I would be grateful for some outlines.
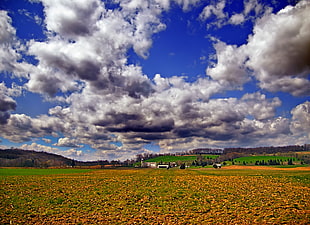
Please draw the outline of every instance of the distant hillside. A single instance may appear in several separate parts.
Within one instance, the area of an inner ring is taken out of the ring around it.
[[[179,162],[177,161],[186,162],[191,162],[197,160],[197,155],[179,156],[174,156],[169,155],[165,156],[160,156],[153,158],[145,160],[145,162],[154,162],[158,163],[163,162],[163,163],[170,162]],[[202,158],[205,159],[214,159],[218,157],[218,155],[203,155]]]
[[[302,145],[282,146],[274,146],[261,147],[249,148],[228,148],[220,149],[204,148],[194,149],[189,151],[188,153],[191,154],[223,154],[234,153],[255,154],[266,154],[281,153],[290,152],[309,151],[310,149],[310,145],[308,144],[304,144],[306,145]]]
[[[126,162],[102,160],[96,161],[79,161],[72,159],[67,158],[60,155],[55,154],[51,153],[34,151],[30,150],[16,149],[0,149],[0,167],[40,167],[44,168],[49,167],[65,167],[69,166],[78,167],[80,166],[85,167],[89,167],[98,166],[103,167],[107,165],[114,167],[121,166],[129,166],[133,164],[133,162],[129,160],[124,161]]]
[[[282,146],[275,146],[277,147],[272,146],[266,147],[246,148],[225,148],[224,150],[224,154],[231,153],[235,153],[254,154],[268,154],[281,153],[292,152],[309,151],[310,149],[310,145],[308,144],[304,144],[306,145],[302,145]]]
[[[59,155],[54,154],[45,152],[40,152],[27,150],[15,149],[0,149],[0,167],[40,167],[63,166],[70,166],[76,163],[72,160]]]

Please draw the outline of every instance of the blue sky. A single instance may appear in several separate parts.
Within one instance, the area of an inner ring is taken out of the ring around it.
[[[51,152],[80,160],[118,159],[123,160],[148,152],[177,152],[204,147],[224,148],[305,144],[310,142],[310,48],[309,44],[310,36],[310,1],[279,1],[241,0],[236,1],[162,0],[122,0],[100,1],[5,0],[0,2],[0,144],[2,148],[13,147]]]

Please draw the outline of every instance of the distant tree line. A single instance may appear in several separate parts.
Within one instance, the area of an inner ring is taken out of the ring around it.
[[[192,162],[192,166],[201,166],[203,167],[208,165],[212,165],[216,162],[218,161],[218,160],[211,157],[201,155],[197,155],[197,159]]]
[[[284,163],[282,159],[278,160],[280,159],[275,159],[273,160],[257,160],[255,163],[255,165],[283,165]],[[293,161],[295,161],[291,158],[287,160],[287,165],[294,165]]]
[[[310,149],[310,145],[304,144],[306,145],[299,145],[283,146],[273,147],[275,146],[266,147],[246,148],[225,148],[223,152],[224,154],[233,153],[253,154],[268,154],[281,153],[290,152],[309,151]]]

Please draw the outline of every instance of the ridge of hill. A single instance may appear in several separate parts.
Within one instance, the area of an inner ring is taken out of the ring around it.
[[[51,153],[34,151],[30,150],[14,149],[0,149],[0,167],[47,167],[56,166],[54,167],[73,166],[75,163],[75,161],[71,159],[64,157],[63,156]]]
[[[157,156],[157,157],[145,160],[145,162],[154,162],[158,163],[163,162],[163,163],[170,162],[175,162],[179,161],[184,162],[191,162],[197,160],[197,155],[192,155],[174,156],[169,155],[165,156]],[[214,159],[220,156],[218,155],[202,155],[204,156],[200,156],[204,159]]]

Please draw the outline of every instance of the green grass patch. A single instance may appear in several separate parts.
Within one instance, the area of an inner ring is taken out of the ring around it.
[[[163,162],[169,162],[186,161],[192,161],[196,160],[198,155],[189,155],[187,156],[160,156],[150,159],[144,161],[147,162],[158,162],[156,163]],[[220,156],[216,155],[203,155],[201,156],[205,159],[214,159]]]
[[[0,168],[0,176],[15,176],[34,175],[44,175],[63,174],[83,173],[85,173],[91,171],[90,169],[73,169],[75,168],[69,169],[48,169],[28,168]]]

